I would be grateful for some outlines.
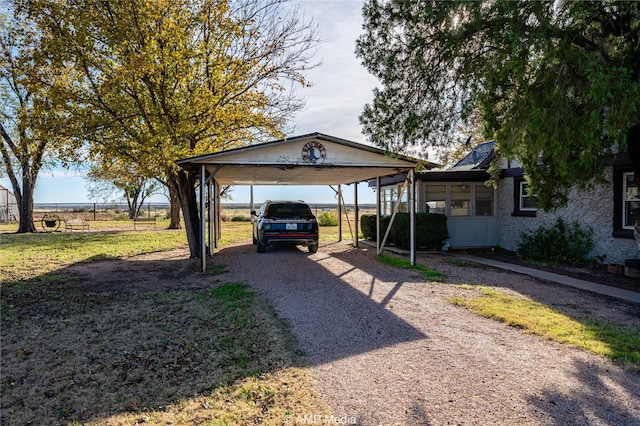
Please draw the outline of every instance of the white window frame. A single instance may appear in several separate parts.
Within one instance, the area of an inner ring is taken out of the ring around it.
[[[523,199],[525,198],[532,199],[532,197],[527,190],[527,195],[525,195],[525,185],[529,186],[527,185],[529,184],[525,181],[520,181],[519,184],[520,185],[519,190],[519,211],[537,211],[537,208],[533,207],[524,207],[523,204]]]
[[[486,215],[476,216],[476,186],[484,186],[484,184],[473,182],[465,183],[467,192],[469,190],[469,214],[467,215],[451,216],[451,193],[452,187],[463,185],[463,182],[447,182],[445,183],[441,183],[425,184],[423,187],[423,193],[425,210],[428,203],[428,186],[437,186],[441,185],[445,187],[445,200],[430,200],[433,201],[445,202],[443,212],[447,217],[458,218],[483,217],[493,217],[497,216],[497,191],[493,188],[493,197],[492,201],[493,205],[491,215]]]
[[[622,204],[623,202],[622,211],[622,225],[623,229],[634,229],[634,225],[625,225],[626,220],[627,216],[627,210],[628,202],[632,201],[636,201],[640,202],[640,198],[627,199],[627,186],[628,176],[633,176],[633,172],[623,173],[623,181]]]

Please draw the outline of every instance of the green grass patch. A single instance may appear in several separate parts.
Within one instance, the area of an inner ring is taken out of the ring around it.
[[[210,291],[210,294],[221,304],[220,308],[226,312],[248,307],[253,301],[253,293],[248,285],[241,283],[228,283]]]
[[[384,254],[377,255],[379,261],[390,266],[398,268],[415,270],[421,272],[424,277],[430,280],[435,281],[443,281],[446,279],[445,275],[438,271],[421,264],[416,263],[415,265],[411,265],[410,259],[401,258]]]
[[[213,275],[220,275],[229,272],[227,265],[219,264],[208,264],[206,270],[207,268],[207,272]]]
[[[480,294],[472,298],[456,297],[449,300],[456,306],[463,306],[485,317],[492,318],[548,339],[568,344],[611,359],[631,367],[635,370],[640,370],[640,328],[619,326],[600,320],[578,320],[546,305],[534,301],[526,297],[509,295],[483,286],[474,286],[462,285],[457,287],[478,291]]]
[[[252,237],[252,224],[249,222],[233,222],[229,221],[223,223],[222,230],[219,242],[220,247],[236,243],[249,241]]]

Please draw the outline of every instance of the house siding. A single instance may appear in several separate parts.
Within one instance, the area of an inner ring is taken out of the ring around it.
[[[567,206],[550,213],[538,210],[535,217],[513,216],[514,206],[514,177],[500,179],[498,187],[498,207],[500,246],[508,250],[517,251],[519,245],[522,232],[531,231],[541,226],[548,226],[554,223],[559,217],[568,222],[579,220],[582,224],[592,227],[594,232],[593,239],[594,247],[588,255],[590,257],[603,256],[603,263],[614,263],[623,264],[625,259],[636,257],[638,246],[634,240],[613,237],[613,212],[614,200],[612,178],[612,171],[608,170],[605,176],[609,184],[596,184],[593,189],[587,191],[571,190]]]

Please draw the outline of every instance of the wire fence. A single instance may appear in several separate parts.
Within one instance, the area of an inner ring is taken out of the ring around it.
[[[48,213],[53,213],[68,219],[74,219],[81,218],[88,221],[95,221],[121,219],[127,219],[129,216],[129,208],[127,204],[107,203],[35,203],[33,210],[33,215],[35,219]],[[168,217],[170,213],[170,207],[169,203],[144,203],[140,210],[138,217]],[[7,204],[0,204],[0,222],[5,223],[19,220],[19,211],[17,203],[9,203]]]
[[[34,220],[48,213],[54,213],[66,219],[72,219],[81,218],[87,221],[98,221],[124,219],[129,219],[129,208],[127,204],[117,203],[35,203],[34,208]],[[144,203],[140,209],[138,217],[159,217],[170,218],[170,203]],[[17,203],[0,203],[0,223],[19,221],[19,211]],[[222,213],[226,211],[231,215],[238,213],[250,215],[251,207],[250,203],[222,203]],[[338,206],[334,203],[318,203],[309,205],[316,215],[326,211],[337,210]],[[375,210],[375,205],[359,205],[360,210]],[[355,209],[353,205],[346,205],[347,210]],[[261,204],[254,204],[253,208],[257,210]]]

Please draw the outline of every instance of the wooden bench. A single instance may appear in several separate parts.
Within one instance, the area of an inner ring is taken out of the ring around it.
[[[136,230],[137,226],[144,225],[153,225],[154,229],[156,229],[156,217],[148,218],[142,218],[138,217],[140,218],[135,218],[133,219],[134,225],[134,230]]]
[[[67,220],[63,220],[65,228],[65,231],[73,231],[74,229],[79,230],[88,231],[89,229],[89,224],[83,219],[65,219]]]

